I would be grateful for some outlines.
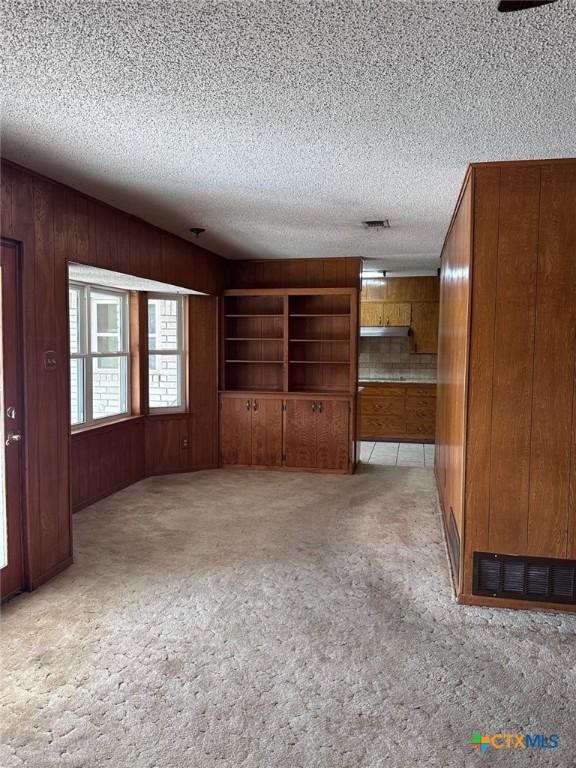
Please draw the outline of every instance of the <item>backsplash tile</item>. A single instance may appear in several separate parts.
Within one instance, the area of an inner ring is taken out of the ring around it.
[[[410,339],[400,338],[380,338],[374,339],[360,337],[359,376],[360,380],[368,380],[372,379],[387,380],[399,379],[411,381],[436,382],[437,354],[410,354]]]

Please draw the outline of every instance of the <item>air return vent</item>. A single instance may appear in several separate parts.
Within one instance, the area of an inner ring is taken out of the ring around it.
[[[494,553],[483,553],[475,552],[474,557],[473,593],[479,595],[546,602],[576,604],[576,561],[560,559],[502,555]]]
[[[390,228],[390,223],[388,219],[384,219],[380,220],[367,220],[362,222],[364,228],[370,230],[374,231],[388,229]]]
[[[450,507],[450,514],[448,524],[448,543],[455,577],[455,581],[458,581],[460,568],[460,539],[452,507]]]

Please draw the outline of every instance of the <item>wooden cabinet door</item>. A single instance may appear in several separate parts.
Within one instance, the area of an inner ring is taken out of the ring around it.
[[[382,326],[383,322],[383,302],[368,301],[370,302],[362,302],[360,310],[361,318],[361,326],[373,327],[378,326]]]
[[[282,399],[259,399],[256,395],[252,402],[252,457],[251,464],[259,466],[271,467],[282,465],[282,424],[283,418]]]
[[[252,437],[251,432],[252,410],[252,400],[245,397],[222,397],[220,413],[221,461],[222,465],[250,465],[252,461]]]
[[[322,469],[333,469],[344,470],[348,469],[350,457],[349,433],[350,425],[350,405],[348,401],[323,399],[317,402],[316,419],[317,446],[316,451],[316,467]]]
[[[414,352],[424,354],[436,354],[438,345],[439,304],[435,302],[419,302],[412,304],[411,323],[414,345]]]
[[[307,399],[287,399],[284,423],[285,466],[290,467],[312,468],[316,467],[316,426],[317,420],[316,401]]]
[[[381,325],[386,326],[406,326],[410,325],[411,315],[411,305],[408,303],[383,303],[383,308],[382,321]]]

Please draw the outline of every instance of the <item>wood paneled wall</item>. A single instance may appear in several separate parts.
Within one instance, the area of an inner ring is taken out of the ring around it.
[[[175,236],[69,188],[3,160],[1,167],[1,236],[20,242],[21,253],[25,352],[25,475],[28,587],[33,588],[70,564],[72,556],[69,456],[69,399],[67,291],[67,261],[74,261],[137,275],[219,295],[225,281],[225,260]],[[192,432],[194,460],[205,466],[216,449],[216,435],[205,435],[202,427],[217,416],[215,369],[207,373],[202,383],[195,383],[190,405],[193,422],[198,407],[198,428]],[[191,359],[216,359],[217,334],[212,332],[216,322],[215,299],[208,298],[202,311],[205,318],[213,311],[210,328],[203,328],[191,345]],[[44,368],[44,353],[49,350],[55,351],[58,365],[54,371]],[[79,479],[73,503],[82,503],[83,493],[89,494]],[[75,458],[83,450],[80,439],[71,449]]]
[[[76,432],[72,435],[70,472],[71,476],[71,496],[72,510],[75,512],[144,478],[145,474],[144,451],[144,417],[137,417]]]
[[[355,257],[347,258],[330,258],[275,260],[242,260],[229,262],[228,288],[360,288],[360,277],[362,266],[362,259]]]
[[[434,276],[422,276],[420,277],[411,277],[376,279],[370,279],[362,280],[362,286],[361,301],[377,301],[398,303],[439,302],[439,278]]]
[[[472,596],[473,558],[474,551],[538,557],[576,559],[576,437],[576,160],[472,165],[443,253],[442,270],[437,437],[437,480],[445,515],[452,505],[464,544],[463,600],[481,601]],[[449,291],[458,273],[463,279],[472,236],[471,280],[467,289]],[[462,508],[458,491],[465,488]],[[467,320],[466,303],[470,302],[470,316]],[[466,410],[462,430],[462,404]]]
[[[464,454],[466,418],[468,334],[468,323],[470,296],[471,226],[472,182],[469,176],[463,188],[456,215],[453,220],[443,248],[440,288],[440,309],[437,382],[436,469],[439,491],[447,525],[451,509],[461,538],[463,530],[464,504]]]

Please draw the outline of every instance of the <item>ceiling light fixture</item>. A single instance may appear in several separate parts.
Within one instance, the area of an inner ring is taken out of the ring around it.
[[[198,238],[200,235],[206,231],[204,228],[196,227],[192,227],[189,231]]]

